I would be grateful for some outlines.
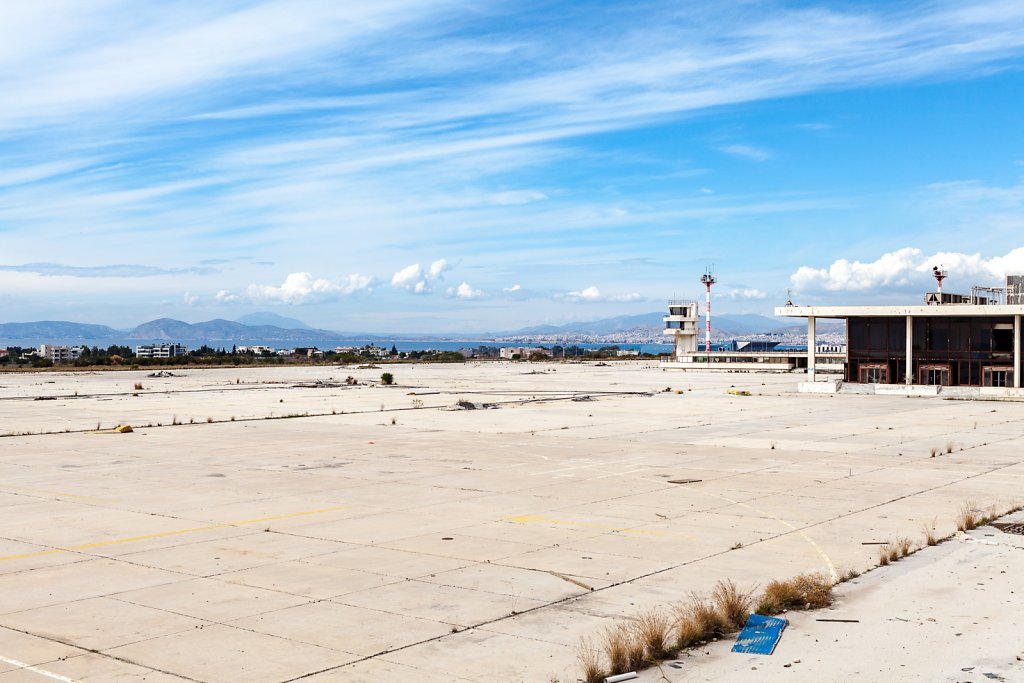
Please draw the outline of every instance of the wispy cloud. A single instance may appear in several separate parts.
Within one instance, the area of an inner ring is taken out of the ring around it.
[[[769,160],[773,157],[772,153],[766,149],[748,144],[727,144],[719,147],[718,149],[727,154],[738,157],[757,162],[761,162]]]
[[[0,266],[0,270],[30,273],[46,276],[67,276],[79,278],[133,278],[183,274],[209,275],[219,273],[219,269],[209,267],[163,268],[154,266],[121,264],[94,266],[75,266],[52,263],[28,263],[16,265],[10,264]]]

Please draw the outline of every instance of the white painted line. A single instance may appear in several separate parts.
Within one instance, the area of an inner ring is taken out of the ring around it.
[[[28,670],[54,680],[60,681],[64,683],[80,683],[74,679],[36,667],[23,662],[0,655],[0,661],[17,667],[21,669]]]

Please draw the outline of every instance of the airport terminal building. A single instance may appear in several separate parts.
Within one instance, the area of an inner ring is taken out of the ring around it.
[[[847,323],[847,354],[843,383],[878,386],[893,385],[920,388],[909,393],[938,393],[940,387],[975,387],[987,394],[1017,394],[1021,386],[1021,318],[1024,313],[1024,304],[1017,293],[1016,278],[1008,278],[1007,288],[982,288],[988,296],[982,296],[976,291],[969,296],[933,292],[926,294],[924,305],[902,306],[785,306],[774,309],[777,316],[807,318],[808,339],[814,339],[816,322],[820,319],[840,319]],[[809,343],[807,355],[808,381],[816,381],[815,345]],[[809,390],[825,390],[817,387],[804,387]],[[883,390],[875,393],[897,393]]]

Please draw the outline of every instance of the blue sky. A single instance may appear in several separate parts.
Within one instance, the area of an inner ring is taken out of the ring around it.
[[[39,0],[7,7],[0,23],[0,320],[67,319],[127,326],[163,315],[193,321],[270,310],[324,327],[353,331],[485,331],[660,310],[668,297],[702,296],[699,276],[710,263],[717,271],[716,311],[768,313],[792,291],[796,303],[917,302],[935,262],[949,269],[948,291],[996,283],[1005,272],[1024,272],[1024,2],[1001,0],[971,2],[491,2],[388,0],[357,4],[315,0],[170,2]]]

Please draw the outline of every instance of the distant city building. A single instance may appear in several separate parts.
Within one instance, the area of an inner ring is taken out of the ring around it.
[[[0,349],[0,358],[7,358],[9,354],[9,353],[8,349]]]
[[[536,353],[540,353],[548,356],[552,356],[552,350],[537,347],[502,347],[499,351],[499,357],[503,359],[510,359],[517,358],[525,359]]]
[[[291,355],[297,357],[303,357],[310,358],[323,355],[323,352],[316,347],[298,347],[291,350]]]
[[[79,359],[81,355],[82,347],[78,346],[71,347],[62,345],[58,345],[40,344],[38,355],[43,358],[49,360],[54,363],[61,363],[72,362]]]
[[[186,355],[188,352],[188,348],[185,344],[171,343],[169,344],[158,344],[142,345],[136,346],[135,353],[138,358],[167,358]]]
[[[250,346],[237,346],[235,349],[236,353],[252,353],[256,355],[261,355],[265,353],[270,354],[275,354],[277,350],[272,347],[259,345],[252,345]]]

